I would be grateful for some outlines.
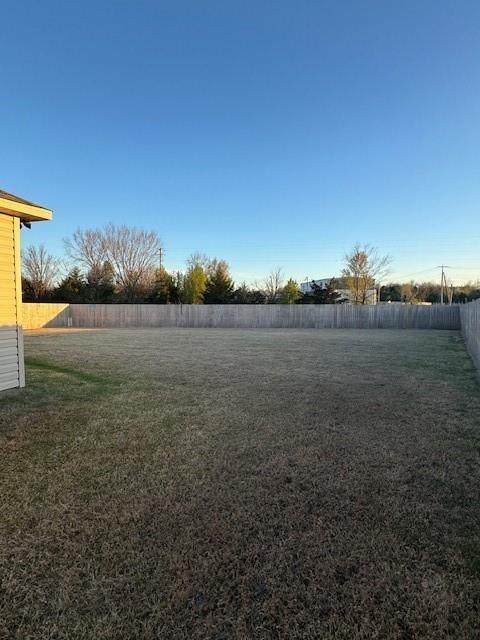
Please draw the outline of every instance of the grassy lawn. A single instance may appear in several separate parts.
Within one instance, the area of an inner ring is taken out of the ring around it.
[[[0,395],[0,639],[174,639],[426,639],[480,638],[480,387],[457,332],[400,331],[202,330],[156,329],[49,332],[26,336],[27,389]]]

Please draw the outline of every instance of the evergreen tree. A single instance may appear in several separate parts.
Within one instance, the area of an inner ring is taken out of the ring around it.
[[[250,291],[250,295],[249,304],[266,304],[267,302],[267,298],[264,292],[258,289]]]
[[[324,285],[318,284],[314,281],[311,282],[311,291],[308,293],[303,295],[299,302],[306,304],[334,304],[341,303],[345,301],[338,292],[339,284],[336,279],[332,279]]]
[[[159,304],[174,304],[179,302],[179,289],[177,280],[163,268],[161,269],[157,269],[155,273],[155,280],[152,292],[148,298],[148,302],[151,302]]]
[[[401,290],[401,284],[392,283],[391,284],[382,286],[381,289],[381,301],[392,302],[396,302],[401,301],[402,297]]]
[[[90,269],[87,275],[84,297],[84,302],[100,303],[104,303],[113,301],[115,294],[115,289],[114,270],[111,264],[106,261],[100,266],[95,266]]]
[[[203,298],[204,302],[208,304],[224,304],[232,301],[233,295],[234,284],[229,272],[228,264],[224,260],[218,261],[214,260],[210,266],[209,273]]]
[[[32,283],[30,279],[22,275],[21,281],[22,285],[22,298],[23,302],[33,302],[37,301]]]
[[[249,303],[250,291],[248,287],[244,281],[232,294],[232,302],[236,304],[245,304]]]
[[[284,304],[295,304],[301,296],[301,293],[297,282],[291,278],[287,282],[283,289],[281,293],[281,302]]]
[[[52,295],[53,299],[60,302],[73,303],[82,302],[84,297],[86,283],[78,267],[74,267],[60,283],[55,289]]]
[[[202,304],[207,282],[207,275],[204,269],[200,264],[196,264],[189,267],[185,275],[183,280],[182,301],[187,304]]]
[[[232,303],[239,304],[266,304],[266,296],[262,291],[249,289],[246,283],[242,283],[242,285],[233,292],[232,297]]]

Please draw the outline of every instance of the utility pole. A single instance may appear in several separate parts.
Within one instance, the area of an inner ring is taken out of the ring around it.
[[[443,306],[444,300],[444,288],[443,290],[444,284],[444,267],[445,266],[441,265],[441,285],[440,300],[440,304],[442,304]]]
[[[159,269],[160,273],[162,269],[162,253],[163,251],[161,247],[159,249]]]
[[[445,269],[449,267],[446,265],[441,265],[437,268],[441,268],[441,285],[440,300],[440,304],[444,304],[444,290],[446,295],[447,293],[448,295],[448,287],[446,279]]]

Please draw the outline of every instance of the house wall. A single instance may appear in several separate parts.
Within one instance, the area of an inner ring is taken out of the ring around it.
[[[307,294],[312,292],[312,282],[315,282],[319,287],[326,288],[333,278],[325,278],[323,279],[311,280],[300,284],[300,289],[303,294]],[[349,289],[339,288],[334,290],[341,296],[341,299],[354,303],[354,297]],[[377,300],[377,290],[374,288],[366,290],[366,304],[376,304]],[[341,278],[336,280],[341,282]]]
[[[21,297],[20,237],[20,223],[19,218],[0,213],[0,391],[10,388],[24,386],[23,339],[21,323],[22,308]]]

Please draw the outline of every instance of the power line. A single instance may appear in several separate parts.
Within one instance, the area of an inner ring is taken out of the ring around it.
[[[480,266],[475,266],[463,267],[453,266],[449,267],[450,269],[455,270],[480,270]]]
[[[402,279],[421,274],[433,271],[437,269],[437,267],[434,267],[426,269],[419,271],[418,271],[411,273],[398,276],[397,274],[396,278],[398,279]]]

